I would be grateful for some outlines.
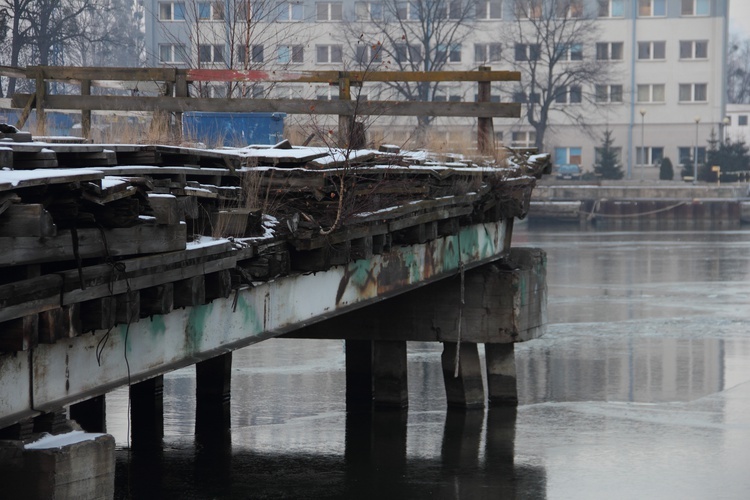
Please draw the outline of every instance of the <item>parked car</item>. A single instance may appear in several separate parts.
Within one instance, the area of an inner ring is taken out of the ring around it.
[[[557,179],[564,179],[577,180],[581,178],[582,172],[580,166],[573,164],[564,164],[559,166],[556,176]]]

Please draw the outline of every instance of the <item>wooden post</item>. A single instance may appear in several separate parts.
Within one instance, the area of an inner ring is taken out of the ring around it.
[[[230,405],[231,383],[232,352],[230,352],[196,364],[196,417],[195,430],[196,434],[220,434],[230,428]]]
[[[157,447],[163,436],[163,376],[158,376],[130,386],[131,412],[131,419],[132,425],[131,429],[132,443],[134,447]]]
[[[339,115],[338,124],[338,146],[341,148],[347,148],[348,144],[349,144],[351,123],[354,117],[346,115]],[[339,72],[339,80],[338,84],[339,90],[339,100],[351,100],[350,80],[350,76],[348,72]]]
[[[91,140],[91,110],[81,110],[81,117],[82,137],[88,140]],[[91,81],[87,79],[81,81],[81,96],[87,96],[91,95]]]
[[[494,153],[494,131],[493,120],[491,117],[483,118],[481,116],[478,120],[477,136],[478,144],[478,149],[481,154],[490,154]],[[478,102],[491,102],[491,81],[478,81]],[[491,71],[491,67],[487,66],[480,66],[478,71]]]
[[[189,96],[188,91],[187,75],[183,72],[179,72],[176,74],[175,87],[175,97],[183,97],[185,98]],[[183,138],[183,132],[182,122],[183,112],[175,112],[175,132],[177,141],[181,142]]]
[[[35,84],[36,96],[35,100],[37,121],[36,133],[39,135],[44,135],[46,130],[45,119],[45,109],[46,83],[44,77],[44,73],[40,68],[36,74]]]
[[[383,340],[373,342],[373,399],[375,407],[389,407],[404,408],[408,407],[407,349],[405,341],[391,341]]]

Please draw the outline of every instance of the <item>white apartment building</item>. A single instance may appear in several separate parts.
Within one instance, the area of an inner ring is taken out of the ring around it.
[[[569,85],[552,104],[543,149],[553,154],[555,164],[574,163],[592,171],[605,128],[610,130],[627,176],[636,179],[653,170],[665,156],[677,165],[697,154],[701,162],[711,133],[722,134],[726,125],[725,74],[729,0],[524,0],[519,10],[517,0],[454,0],[315,1],[235,0],[151,0],[147,1],[146,40],[151,66],[316,70],[344,70],[363,69],[396,70],[404,67],[403,61],[425,60],[425,46],[378,34],[404,23],[423,23],[426,17],[441,19],[444,27],[453,20],[461,24],[452,43],[436,43],[432,49],[440,53],[443,70],[471,70],[486,64],[494,69],[520,70],[534,56],[535,44],[512,34],[523,32],[548,4],[557,15],[590,20],[590,29],[579,44],[574,39],[561,46],[567,65],[589,60],[609,69],[605,79]],[[244,94],[249,97],[337,98],[335,86],[279,84],[274,87],[255,84]],[[430,133],[438,140],[455,146],[475,143],[477,120],[440,118],[435,120]],[[494,119],[496,139],[510,146],[533,146],[537,135],[527,119]],[[370,137],[376,142],[404,142],[413,132],[417,120],[380,118],[369,125]],[[476,84],[444,84],[429,96],[436,101],[473,101],[476,97]],[[513,82],[493,86],[493,101],[535,100],[535,95],[524,95]],[[406,99],[384,84],[364,84],[361,97],[374,100]],[[201,90],[205,96],[226,96],[226,86],[217,84]]]

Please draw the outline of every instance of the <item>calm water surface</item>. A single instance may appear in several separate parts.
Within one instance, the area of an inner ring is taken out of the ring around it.
[[[446,411],[438,345],[409,344],[410,409],[405,411],[346,414],[344,400],[344,353],[341,341],[272,340],[235,352],[233,362],[231,433],[223,437],[195,439],[195,380],[192,368],[165,375],[165,435],[162,446],[150,452],[131,452],[127,446],[127,391],[108,396],[108,428],[118,441],[117,498],[401,498],[698,499],[750,499],[750,231],[611,232],[567,226],[544,227],[517,225],[513,245],[542,247],[548,252],[549,332],[540,339],[516,346],[520,402],[518,410]]]

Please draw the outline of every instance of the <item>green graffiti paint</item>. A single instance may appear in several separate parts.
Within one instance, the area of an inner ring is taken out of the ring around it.
[[[207,319],[210,315],[214,305],[210,303],[205,305],[191,307],[188,317],[188,321],[186,327],[186,336],[185,340],[187,352],[193,353],[198,351],[201,347],[203,340]]]

